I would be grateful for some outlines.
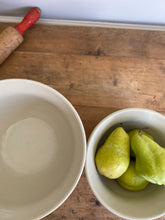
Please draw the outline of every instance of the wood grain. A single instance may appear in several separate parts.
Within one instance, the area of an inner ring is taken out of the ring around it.
[[[98,122],[111,113],[117,110],[130,107],[142,107],[155,110],[165,115],[165,32],[100,28],[61,26],[35,25],[31,29],[27,31],[24,37],[24,42],[0,67],[0,79],[17,78],[25,78],[39,81],[48,85],[56,89],[66,97],[73,105],[77,110],[83,122],[88,139],[91,132]],[[84,172],[75,190],[63,205],[50,215],[44,218],[45,220],[121,220],[121,218],[107,211],[97,200],[90,189]],[[0,32],[10,24],[0,23]],[[164,220],[165,216],[159,219]]]

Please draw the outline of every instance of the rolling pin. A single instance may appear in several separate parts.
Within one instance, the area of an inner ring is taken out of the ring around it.
[[[1,34],[0,35],[0,64],[2,64],[11,53],[22,43],[24,38],[23,37],[24,32],[36,22],[40,17],[40,15],[41,13],[39,8],[34,8],[29,11],[20,24],[19,24],[14,27],[10,26],[3,30]]]

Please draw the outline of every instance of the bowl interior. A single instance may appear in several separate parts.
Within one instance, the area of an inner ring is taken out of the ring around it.
[[[116,180],[111,180],[107,178],[100,175],[99,174],[96,169],[94,160],[96,151],[97,151],[98,147],[102,145],[109,134],[113,130],[117,127],[122,125],[126,131],[137,128],[143,129],[154,137],[154,138],[161,146],[165,147],[165,140],[164,136],[165,124],[165,118],[160,114],[150,110],[144,109],[125,109],[112,114],[99,123],[99,124],[94,130],[89,139],[88,145],[88,149],[86,165],[86,173],[88,181],[95,195],[100,202],[109,210],[122,217],[130,219],[148,219],[155,218],[164,214],[165,212],[164,201],[165,203],[165,187],[152,184],[149,184],[144,190],[137,192],[132,192],[124,189],[118,184]]]
[[[0,140],[2,144],[2,139],[7,129],[13,124],[19,121],[29,118],[37,118],[42,120],[48,124],[51,128],[54,135],[54,142],[53,149],[51,153],[51,159],[46,154],[50,155],[49,148],[45,152],[45,157],[43,157],[43,161],[46,165],[37,170],[33,168],[33,172],[24,172],[23,168],[19,168],[17,164],[19,172],[7,164],[2,155],[2,145],[0,145],[0,177],[1,181],[0,188],[0,219],[30,219],[39,218],[47,214],[59,206],[69,195],[77,184],[83,169],[85,157],[85,135],[82,124],[77,113],[68,101],[61,95],[57,92],[39,83],[25,80],[9,80],[0,82],[0,124]],[[37,161],[29,158],[25,155],[21,155],[23,160],[27,160],[31,165],[32,168],[41,165]],[[37,154],[41,154],[43,153],[38,151]],[[45,137],[41,137],[43,141]]]

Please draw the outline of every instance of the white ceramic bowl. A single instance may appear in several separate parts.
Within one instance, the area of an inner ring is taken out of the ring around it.
[[[120,123],[123,123],[123,127],[127,130],[135,128],[146,128],[146,131],[151,134],[154,138],[160,145],[165,147],[165,117],[162,115],[154,111],[146,109],[134,108],[120,110],[109,115],[98,124],[90,136],[88,143],[88,149],[85,169],[87,178],[90,186],[93,192],[96,197],[102,204],[106,208],[110,211],[117,215],[127,219],[152,219],[157,218],[165,214],[165,186],[161,186],[150,184],[143,190],[138,192],[133,192],[123,189],[115,180],[111,180],[102,176],[97,172],[94,160],[95,156],[96,150],[104,141],[105,139],[112,130],[120,125]]]
[[[86,153],[86,139],[84,129],[82,123],[78,114],[72,105],[60,93],[45,85],[35,81],[20,79],[12,79],[10,80],[4,80],[0,81],[0,139],[1,143],[0,148],[0,219],[7,220],[23,220],[40,219],[53,211],[63,203],[73,191],[77,184],[84,168]],[[15,130],[10,126],[16,123],[30,118],[41,120],[39,124],[34,123],[31,129],[32,124],[28,124],[29,131],[22,133],[24,129],[20,130],[14,126]],[[22,150],[21,145],[27,137],[27,135],[30,131],[30,135],[38,135],[35,143],[42,145],[41,149],[39,145],[34,146],[34,140],[28,140],[27,145],[27,149]],[[7,131],[11,139],[3,144],[4,137]],[[18,137],[13,141],[13,133]]]

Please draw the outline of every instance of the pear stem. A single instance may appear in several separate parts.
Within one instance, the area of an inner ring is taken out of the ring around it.
[[[142,129],[139,129],[138,134],[140,137],[142,134]]]

